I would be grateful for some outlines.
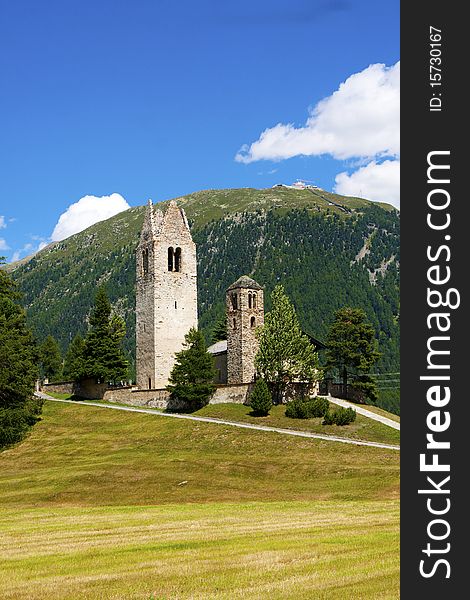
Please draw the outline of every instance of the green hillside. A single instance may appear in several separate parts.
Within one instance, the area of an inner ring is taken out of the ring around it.
[[[249,274],[265,287],[269,311],[269,294],[276,283],[282,282],[295,305],[304,330],[319,339],[324,339],[335,310],[345,305],[362,306],[375,328],[383,356],[377,369],[386,376],[399,371],[399,219],[397,211],[388,205],[380,205],[361,199],[343,197],[320,190],[299,190],[278,187],[260,190],[253,189],[207,190],[177,199],[186,210],[198,248],[198,273],[200,325],[208,335],[215,319],[223,313],[225,289],[242,274]],[[127,321],[126,349],[133,364],[135,348],[134,254],[145,209],[139,206],[119,214],[63,241],[49,246],[27,261],[12,266],[15,278],[24,294],[29,319],[40,340],[52,332],[64,349],[76,332],[84,333],[97,285],[106,283],[113,306]],[[384,385],[381,402],[384,408],[398,412],[397,385],[395,381]]]

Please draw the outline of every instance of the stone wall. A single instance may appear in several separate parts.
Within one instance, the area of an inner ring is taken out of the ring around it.
[[[40,384],[39,389],[47,394],[49,392],[61,394],[73,394],[75,390],[76,384],[73,382],[59,382],[57,383],[44,383]]]
[[[184,404],[170,400],[169,393],[165,388],[143,390],[133,387],[108,387],[104,384],[95,384],[91,380],[80,386],[72,382],[64,382],[53,384],[43,384],[40,389],[47,394],[49,392],[73,394],[82,398],[93,400],[99,399],[112,403],[126,404],[132,406],[174,410],[184,410]],[[218,384],[209,404],[235,403],[249,405],[249,397],[254,386],[253,382],[243,384]],[[288,389],[285,396],[285,403],[306,392],[312,395],[317,395],[317,387],[313,386],[306,391],[305,384],[292,384]]]
[[[343,387],[342,383],[334,382],[329,379],[325,379],[320,383],[319,390],[320,395],[330,395],[334,397],[350,400],[354,402],[366,404],[364,394],[353,386],[348,384],[347,387],[346,397],[343,392]]]
[[[218,385],[216,390],[211,399],[210,404],[232,403],[245,404],[249,404],[248,399],[254,384],[250,383],[246,384]]]
[[[103,400],[110,402],[120,403],[135,406],[174,410],[183,409],[184,405],[170,401],[167,389],[143,390],[139,390],[135,388],[114,388],[108,390],[104,393]],[[210,401],[210,404],[229,403],[247,403],[253,384],[243,384],[239,385],[218,385],[215,392]]]
[[[164,409],[168,407],[169,394],[166,389],[142,390],[134,388],[112,388],[114,389],[109,389],[104,393],[103,400],[113,403],[117,403],[128,404],[134,406],[146,407]]]
[[[86,399],[102,399],[109,386],[106,384],[99,384],[92,380],[85,380],[79,383],[75,382],[42,383],[39,388],[45,393],[49,392],[63,394],[69,394]]]

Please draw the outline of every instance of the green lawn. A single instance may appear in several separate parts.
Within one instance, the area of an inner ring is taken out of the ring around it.
[[[346,426],[322,425],[323,418],[307,419],[293,419],[285,416],[285,405],[273,406],[268,417],[256,417],[252,415],[250,407],[241,404],[229,403],[211,404],[192,414],[199,416],[215,418],[237,422],[243,422],[287,429],[292,429],[348,438],[396,445],[400,445],[400,431],[361,415],[357,414],[354,422]],[[387,417],[399,423],[399,417],[374,406],[364,405],[364,408]],[[53,397],[59,399],[72,399],[70,394],[48,393]],[[337,410],[337,406],[330,403],[331,410]],[[102,402],[98,399],[92,402]],[[116,404],[103,402],[103,404]],[[158,412],[162,410],[154,409]]]
[[[46,401],[42,419],[23,443],[0,454],[0,586],[2,598],[55,599],[220,599],[243,598],[398,599],[398,535],[399,455],[397,451],[285,436],[218,425]]]
[[[211,417],[234,421],[245,422],[289,429],[293,429],[343,437],[354,439],[400,445],[400,432],[388,426],[357,413],[355,422],[345,426],[329,425],[322,425],[323,418],[307,419],[293,419],[285,416],[285,406],[273,406],[268,417],[258,417],[252,416],[250,407],[240,404],[211,404],[194,413],[195,415]],[[335,410],[337,406],[330,403],[331,409]],[[383,411],[384,415],[389,416],[387,412]]]

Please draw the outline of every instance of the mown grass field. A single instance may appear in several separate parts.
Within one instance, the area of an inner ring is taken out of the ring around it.
[[[399,452],[305,439],[212,424],[178,420],[84,406],[46,402],[42,420],[23,443],[0,454],[0,586],[2,598],[100,599],[279,598],[398,598],[398,526]]]

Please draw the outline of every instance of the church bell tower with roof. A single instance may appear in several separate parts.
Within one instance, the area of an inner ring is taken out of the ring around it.
[[[264,324],[264,307],[263,288],[255,281],[247,276],[242,276],[227,289],[226,298],[227,332],[227,384],[251,383],[254,379],[255,373],[254,360],[259,347],[259,341],[256,335],[256,328]]]

